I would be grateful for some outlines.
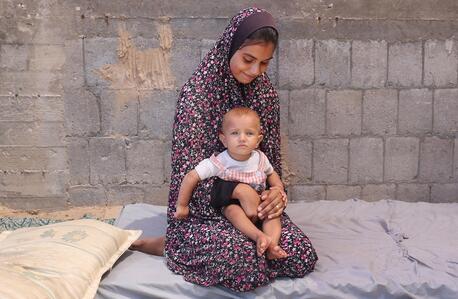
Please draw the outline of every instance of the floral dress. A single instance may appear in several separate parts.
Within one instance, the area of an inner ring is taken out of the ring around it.
[[[289,218],[285,213],[281,216],[282,230],[279,244],[288,254],[287,259],[269,260],[264,256],[258,257],[256,253],[256,244],[238,230],[225,218],[210,206],[210,193],[214,178],[210,178],[200,182],[194,191],[190,203],[190,216],[184,220],[176,220],[173,216],[181,182],[185,174],[192,169],[203,159],[224,150],[218,139],[218,131],[224,114],[233,107],[246,106],[256,111],[260,117],[264,138],[260,148],[266,155],[277,173],[281,174],[279,120],[279,101],[278,96],[267,75],[263,74],[245,86],[237,82],[230,72],[228,55],[233,37],[237,28],[243,20],[253,14],[263,12],[256,8],[247,8],[234,16],[218,41],[202,61],[192,76],[182,88],[176,109],[172,145],[172,168],[169,198],[165,254],[168,266],[173,272],[183,275],[185,280],[204,286],[221,285],[236,291],[248,291],[267,284],[276,277],[302,277],[313,269],[318,258],[308,238]]]

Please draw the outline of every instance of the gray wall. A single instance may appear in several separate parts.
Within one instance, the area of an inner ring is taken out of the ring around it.
[[[1,0],[0,5],[0,203],[11,208],[43,209],[85,205],[137,202],[166,203],[169,177],[171,127],[178,90],[225,27],[230,17],[251,1],[129,1]],[[292,200],[344,199],[357,197],[369,201],[387,198],[409,201],[458,202],[458,115],[457,62],[458,2],[454,0],[388,0],[384,1],[344,0],[328,1],[313,0],[309,1],[257,1],[258,5],[269,9],[278,21],[282,39],[269,73],[278,88],[282,103],[282,127],[285,176]]]

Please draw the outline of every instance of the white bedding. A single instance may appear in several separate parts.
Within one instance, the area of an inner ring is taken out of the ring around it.
[[[137,252],[127,252],[101,282],[96,298],[103,299],[190,298],[442,298],[458,298],[458,203],[452,204],[411,203],[389,200],[374,202],[366,202],[357,200],[326,201],[291,203],[285,211],[301,228],[311,240],[317,252],[319,259],[314,272],[301,279],[282,278],[273,281],[271,285],[259,288],[252,292],[239,293],[220,287],[205,288],[184,281],[181,276],[174,274],[168,270],[162,257],[151,256]],[[164,234],[166,222],[165,207],[142,204],[126,205],[117,221],[116,226],[129,229],[142,229],[145,236]]]

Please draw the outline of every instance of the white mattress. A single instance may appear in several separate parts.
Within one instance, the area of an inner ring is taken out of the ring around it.
[[[103,299],[190,298],[442,298],[458,298],[458,203],[453,204],[409,203],[391,200],[385,200],[371,203],[358,200],[340,201],[324,201],[296,203],[290,203],[286,212],[311,240],[319,257],[315,271],[300,279],[281,278],[273,281],[271,285],[259,288],[251,292],[239,293],[220,287],[205,288],[187,282],[167,269],[164,258],[152,256],[137,252],[127,252],[101,282],[96,298]],[[116,225],[123,228],[142,229],[146,237],[165,233],[166,220],[165,207],[142,204],[126,205],[117,221]]]

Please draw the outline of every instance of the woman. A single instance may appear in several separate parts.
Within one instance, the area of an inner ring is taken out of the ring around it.
[[[231,225],[231,223],[210,206],[210,192],[214,179],[209,179],[201,182],[194,191],[190,204],[190,216],[185,220],[177,220],[173,218],[180,185],[184,175],[196,166],[198,162],[216,152],[220,152],[225,149],[218,139],[218,131],[223,115],[232,108],[238,106],[246,106],[256,111],[261,119],[264,138],[260,148],[265,153],[277,173],[281,174],[279,123],[279,103],[278,96],[265,72],[276,48],[278,36],[272,16],[265,11],[255,8],[248,8],[233,17],[221,37],[182,89],[177,105],[173,131],[172,152],[172,169],[168,213],[168,224],[166,238],[156,238],[140,240],[133,244],[135,249],[154,254],[161,255],[165,242],[165,254],[168,266],[173,272],[183,275],[187,281],[206,286],[219,284],[236,291],[248,291],[266,284],[276,277],[301,277],[313,270],[317,257],[312,245],[305,235],[283,212],[286,205],[281,190],[272,188],[263,192],[258,216],[261,220],[267,217],[281,217],[282,227],[280,246],[288,253],[288,258],[269,260],[264,256],[258,257],[256,253],[256,244]]]

